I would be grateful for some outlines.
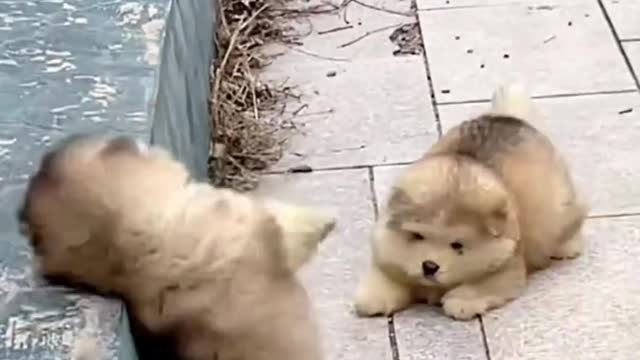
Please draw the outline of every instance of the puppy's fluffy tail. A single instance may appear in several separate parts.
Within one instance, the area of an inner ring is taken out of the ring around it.
[[[266,201],[266,207],[276,219],[281,228],[283,235],[283,247],[288,268],[293,272],[297,271],[301,266],[307,263],[316,252],[318,246],[331,232],[335,227],[336,223],[336,219],[329,211],[311,207],[299,206],[273,200]]]
[[[522,84],[510,84],[501,86],[495,90],[492,99],[491,112],[496,114],[510,116],[525,120],[529,120],[534,114],[534,107],[530,98],[526,93]]]

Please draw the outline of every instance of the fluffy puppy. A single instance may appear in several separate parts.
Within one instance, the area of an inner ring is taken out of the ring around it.
[[[528,97],[516,86],[500,88],[494,93],[491,110],[481,116],[464,122],[448,131],[422,158],[413,164],[402,174],[393,188],[387,204],[375,227],[372,238],[372,266],[360,284],[355,303],[356,312],[362,316],[389,314],[405,308],[415,302],[441,304],[446,314],[457,319],[470,319],[502,305],[520,295],[525,287],[527,274],[548,266],[552,258],[574,258],[582,252],[581,228],[588,211],[586,206],[578,197],[566,163],[547,137],[527,122],[539,115]]]
[[[124,298],[134,316],[149,333],[174,339],[181,360],[320,360],[322,356],[315,322],[306,293],[295,276],[296,270],[311,259],[319,243],[334,229],[334,218],[314,208],[303,207],[268,199],[261,200],[250,196],[192,181],[185,167],[161,149],[148,147],[124,137],[111,138],[80,135],[68,138],[43,157],[39,170],[30,180],[19,219],[36,255],[36,262],[42,274],[69,283],[87,286],[103,294],[115,294]]]

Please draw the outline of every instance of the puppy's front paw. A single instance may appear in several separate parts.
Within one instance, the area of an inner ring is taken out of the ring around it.
[[[355,310],[357,315],[361,317],[378,316],[382,315],[387,316],[407,306],[407,302],[401,295],[390,293],[365,293],[357,295],[355,303]]]
[[[357,293],[355,303],[355,310],[357,315],[363,317],[382,315],[387,316],[408,306],[411,302],[411,295],[410,290],[399,284],[395,283],[382,274],[377,270],[373,270],[367,277],[361,285]]]
[[[443,302],[443,309],[446,315],[458,320],[469,320],[479,315],[485,314],[490,309],[490,302],[486,299],[482,298],[472,299],[447,298]]]

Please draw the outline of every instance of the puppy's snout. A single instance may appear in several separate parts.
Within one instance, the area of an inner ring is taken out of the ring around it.
[[[432,261],[428,260],[422,263],[422,270],[424,275],[428,277],[435,275],[439,269],[439,265]]]

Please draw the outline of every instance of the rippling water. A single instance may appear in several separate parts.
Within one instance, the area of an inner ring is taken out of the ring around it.
[[[124,1],[102,0],[64,0],[12,1],[0,0],[0,150],[0,188],[9,181],[22,180],[31,169],[28,162],[54,140],[68,132],[85,131],[123,131],[136,134],[147,134],[150,127],[147,107],[152,95],[160,40],[159,31],[162,27],[169,0]]]

